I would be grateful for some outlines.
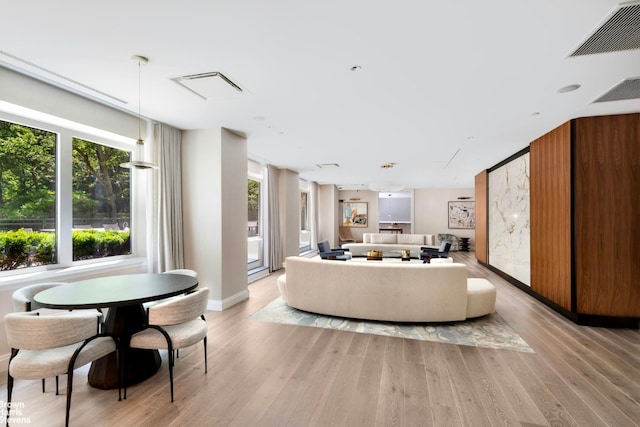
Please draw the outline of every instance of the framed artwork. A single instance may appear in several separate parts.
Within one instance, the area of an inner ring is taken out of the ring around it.
[[[344,202],[342,209],[342,226],[353,227],[368,227],[368,215],[367,211],[368,203],[366,202]]]
[[[448,201],[448,229],[475,229],[475,201]]]

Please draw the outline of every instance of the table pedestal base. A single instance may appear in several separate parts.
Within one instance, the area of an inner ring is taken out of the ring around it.
[[[121,341],[121,361],[126,369],[125,376],[126,385],[132,385],[140,382],[154,375],[161,365],[161,359],[158,350],[130,349],[129,344],[131,336],[143,328],[145,317],[144,308],[140,305],[110,308],[104,326],[105,332],[115,334]],[[101,389],[114,389],[118,387],[118,376],[115,352],[93,362],[88,373],[88,381],[91,386]]]

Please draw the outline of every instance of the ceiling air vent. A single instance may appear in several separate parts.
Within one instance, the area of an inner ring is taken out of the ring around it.
[[[601,53],[636,49],[640,49],[640,2],[633,2],[621,4],[617,10],[613,12],[603,24],[579,47],[569,56],[577,56]]]
[[[594,101],[595,103],[613,101],[635,99],[640,99],[640,77],[636,78],[632,78],[626,79],[614,87]]]
[[[171,79],[196,95],[205,100],[212,99],[225,98],[231,96],[235,96],[242,93],[243,89],[220,72],[207,72],[179,77]]]

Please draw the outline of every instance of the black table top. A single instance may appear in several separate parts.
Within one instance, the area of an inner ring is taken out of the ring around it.
[[[44,307],[58,309],[75,309],[113,307],[139,304],[178,295],[196,288],[198,284],[197,278],[180,274],[128,274],[90,279],[71,283],[47,289],[35,295],[34,300]]]

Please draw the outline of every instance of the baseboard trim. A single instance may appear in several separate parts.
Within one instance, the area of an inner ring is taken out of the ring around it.
[[[478,263],[499,275],[516,287],[520,289],[533,297],[568,319],[579,325],[584,326],[615,328],[619,328],[640,329],[640,318],[632,317],[622,317],[595,315],[576,313],[568,310],[556,303],[539,294],[530,287],[498,269],[482,261],[477,260]]]
[[[249,298],[250,295],[248,289],[246,289],[234,295],[223,300],[215,300],[210,299],[207,306],[207,309],[213,311],[222,311],[228,308]]]

